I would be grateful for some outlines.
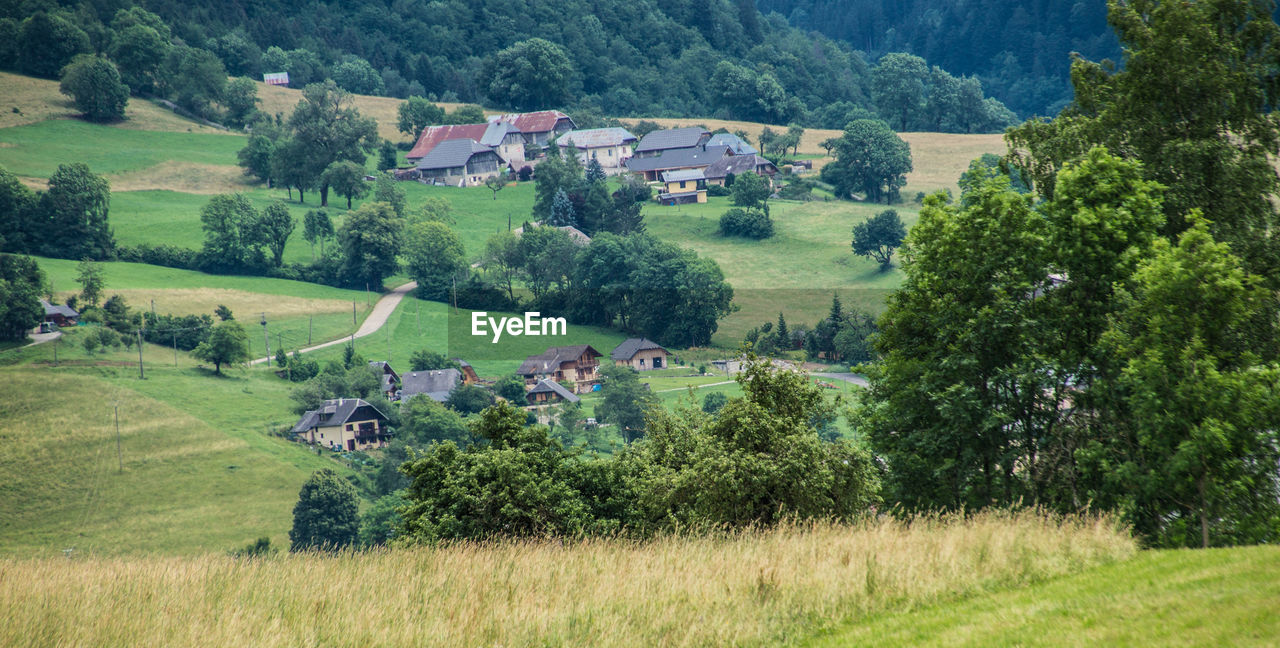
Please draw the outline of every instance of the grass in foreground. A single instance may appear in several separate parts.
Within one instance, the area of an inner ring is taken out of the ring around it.
[[[1280,639],[1280,615],[1276,614],[1280,593],[1280,546],[1259,546],[1227,549],[1160,551],[1143,552],[1131,560],[1107,565],[1023,589],[1015,589],[907,613],[894,613],[861,621],[812,642],[814,646],[845,646],[874,644],[880,646],[1146,646],[1167,645],[1206,646],[1274,646]]]
[[[226,646],[366,645],[511,646],[538,645],[631,646],[773,645],[804,638],[823,625],[876,612],[956,599],[967,594],[1034,582],[1131,556],[1135,545],[1124,531],[1107,519],[1049,521],[1031,514],[987,515],[965,521],[926,519],[908,525],[885,520],[852,527],[816,525],[740,534],[724,538],[669,538],[640,543],[617,540],[591,540],[579,543],[519,542],[321,556],[283,555],[261,560],[235,560],[219,554],[195,558],[58,558],[0,561],[0,605],[9,620],[0,627],[0,645],[143,645]]]

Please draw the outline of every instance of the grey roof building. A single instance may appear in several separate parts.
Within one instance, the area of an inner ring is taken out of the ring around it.
[[[626,161],[626,168],[631,171],[644,174],[647,180],[657,180],[660,172],[676,169],[697,168],[705,168],[714,162],[731,154],[728,148],[723,146],[710,146],[705,148],[691,148],[666,150],[656,157],[633,157]]]
[[[526,395],[526,401],[529,405],[565,400],[574,403],[580,402],[580,398],[562,385],[549,379],[542,379]]]
[[[638,352],[646,350],[656,350],[667,351],[664,347],[646,338],[629,338],[618,345],[610,354],[611,359],[615,361],[628,361],[635,356]]]
[[[458,139],[441,142],[425,156],[420,159],[416,168],[420,170],[448,169],[462,167],[468,164],[473,157],[487,153],[497,157],[491,148],[487,147],[472,139]]]
[[[734,155],[722,158],[713,162],[704,169],[706,180],[714,181],[723,180],[730,172],[736,176],[752,172],[762,175],[771,177],[777,174],[778,170],[775,164],[764,158],[754,154],[748,155]]]
[[[605,128],[578,130],[570,130],[557,138],[557,145],[563,148],[570,146],[580,149],[588,149],[612,146],[618,146],[638,141],[636,137],[624,128],[613,127]]]
[[[758,150],[748,144],[738,136],[730,133],[719,133],[711,136],[707,142],[707,146],[726,146],[736,155],[751,155],[758,154]]]
[[[635,150],[637,156],[657,154],[655,153],[672,149],[692,148],[702,146],[710,137],[710,132],[700,127],[688,127],[653,131],[647,134],[640,141]]]
[[[401,385],[400,397],[401,401],[406,401],[415,396],[423,394],[438,402],[443,402],[447,400],[450,394],[462,381],[462,374],[458,369],[448,368],[449,369],[412,372],[408,372],[401,377]]]

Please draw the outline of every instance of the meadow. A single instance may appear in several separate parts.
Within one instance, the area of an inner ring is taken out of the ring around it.
[[[966,596],[1039,582],[1132,557],[1136,546],[1125,530],[1106,518],[1049,519],[1029,513],[895,521],[885,518],[850,525],[810,524],[705,537],[665,537],[650,541],[591,539],[575,542],[497,542],[330,555],[285,555],[239,560],[221,555],[193,557],[100,557],[96,555],[0,561],[0,604],[10,621],[0,625],[0,643],[8,646],[153,644],[195,646],[253,645],[624,646],[774,645],[800,642],[825,627],[878,614],[962,599]]]

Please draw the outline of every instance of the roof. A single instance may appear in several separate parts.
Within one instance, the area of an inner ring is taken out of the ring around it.
[[[727,146],[736,155],[753,155],[759,152],[736,135],[728,133],[719,133],[711,136],[707,143],[708,146]]]
[[[645,338],[629,338],[621,343],[613,349],[610,356],[612,360],[628,361],[641,351],[655,349],[667,352],[665,348]]]
[[[576,244],[584,246],[590,244],[592,238],[574,226],[554,226],[567,232],[572,242]],[[518,237],[524,233],[524,226],[511,231]],[[538,224],[534,227],[542,227],[547,225]]]
[[[551,347],[541,354],[528,356],[517,371],[517,375],[533,375],[539,373],[545,373],[557,370],[561,364],[575,361],[586,352],[596,357],[603,356],[589,345],[574,345],[570,346]]]
[[[424,129],[415,145],[405,157],[410,160],[417,160],[426,156],[442,142],[461,139],[469,139],[479,141],[483,139],[490,126],[488,123],[476,124],[435,126],[429,126]]]
[[[736,155],[723,158],[712,163],[705,170],[705,177],[710,178],[721,178],[726,177],[728,173],[732,173],[736,176],[748,172],[756,172],[761,165],[772,167],[776,174],[776,165],[761,156],[753,155]]]
[[[407,373],[402,376],[401,400],[405,400],[420,394],[425,394],[432,399],[441,402],[446,401],[452,391],[462,381],[462,373],[457,369],[448,367],[448,369],[412,372]]]
[[[321,425],[328,427],[342,425],[348,422],[356,412],[366,407],[379,419],[385,421],[386,417],[379,411],[363,399],[355,398],[325,400],[320,409],[306,411],[300,420],[294,427],[291,432],[295,434],[301,433]]]
[[[476,154],[490,153],[496,156],[492,149],[483,145],[472,139],[460,139],[441,142],[425,156],[420,159],[416,168],[420,170],[443,169],[462,167]]]
[[[647,134],[640,141],[636,149],[637,153],[654,150],[660,150],[695,147],[702,143],[703,137],[709,135],[709,131],[701,127],[688,127],[682,128],[653,131]]]
[[[557,143],[560,147],[568,147],[571,143],[575,148],[584,149],[617,146],[637,141],[636,137],[624,128],[613,127],[582,130],[572,130],[565,133],[558,138]]]
[[[512,124],[505,122],[493,122],[488,124],[483,134],[479,140],[480,144],[490,147],[498,147],[509,133],[518,133],[518,131]]]
[[[662,174],[662,178],[664,182],[671,182],[695,180],[702,180],[706,177],[702,169],[696,168],[694,169],[682,169],[667,171]]]
[[[55,314],[70,318],[75,318],[79,316],[78,312],[70,307],[65,305],[55,305],[41,298],[40,302],[43,308],[45,317],[50,316]]]
[[[705,167],[713,162],[730,154],[728,147],[722,146],[709,146],[704,149],[700,148],[675,149],[667,150],[657,157],[649,157],[645,158],[633,157],[628,159],[625,164],[630,171],[637,172],[685,168]]]
[[[520,133],[550,132],[561,119],[568,119],[572,125],[572,119],[562,112],[555,110],[546,110],[533,112],[508,114],[490,117],[489,122],[508,122],[514,125]]]
[[[533,394],[540,393],[553,393],[570,402],[578,402],[582,399],[557,382],[547,379],[542,379],[527,393],[526,397]]]

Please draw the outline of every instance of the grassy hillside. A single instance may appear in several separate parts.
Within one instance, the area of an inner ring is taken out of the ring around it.
[[[106,555],[150,553],[191,554],[230,550],[263,535],[286,545],[292,509],[302,482],[313,470],[335,464],[265,432],[292,423],[285,385],[233,370],[225,378],[212,378],[179,353],[180,367],[173,367],[171,350],[147,345],[148,379],[139,381],[136,367],[125,364],[137,354],[124,351],[89,356],[73,345],[61,344],[58,368],[49,366],[44,355],[53,345],[20,352],[34,363],[0,370],[6,396],[0,402],[0,436],[8,450],[0,456],[0,554],[14,556],[57,556],[66,548]],[[118,464],[114,406],[120,411],[120,454],[124,470]]]
[[[9,646],[48,645],[176,644],[187,646],[257,645],[632,646],[776,645],[799,640],[833,621],[956,599],[974,593],[1040,581],[1133,555],[1134,541],[1108,521],[1047,521],[1027,514],[1010,517],[987,514],[962,521],[919,520],[910,525],[882,521],[851,527],[817,525],[717,538],[669,538],[641,543],[607,539],[581,542],[472,544],[334,556],[286,555],[242,562],[218,554],[195,558],[56,558],[0,561],[0,604],[10,620],[0,626],[0,643]]]
[[[0,99],[0,129],[39,122],[49,119],[73,118],[79,114],[70,98],[59,93],[59,82],[19,75],[8,72],[0,72],[0,87],[4,92]],[[202,125],[183,118],[164,108],[144,100],[135,98],[130,100],[126,108],[126,120],[115,126],[124,129],[202,133],[226,133],[218,129]]]
[[[398,131],[398,109],[403,100],[389,97],[354,95],[354,104],[363,116],[372,117],[378,122],[378,133],[380,137],[394,141],[416,139],[416,134],[412,137]],[[255,81],[260,101],[258,109],[269,115],[280,114],[287,118],[302,98],[302,89],[268,85],[260,81]],[[458,103],[436,102],[436,104],[447,111],[452,111],[465,104]],[[485,114],[497,114],[501,111],[489,110]]]
[[[1280,615],[1275,614],[1280,596],[1280,546],[1259,546],[1224,549],[1144,552],[1127,561],[1112,563],[1022,589],[1015,589],[911,611],[874,616],[839,629],[809,644],[817,648],[871,644],[888,646],[1274,646],[1280,636]]]

